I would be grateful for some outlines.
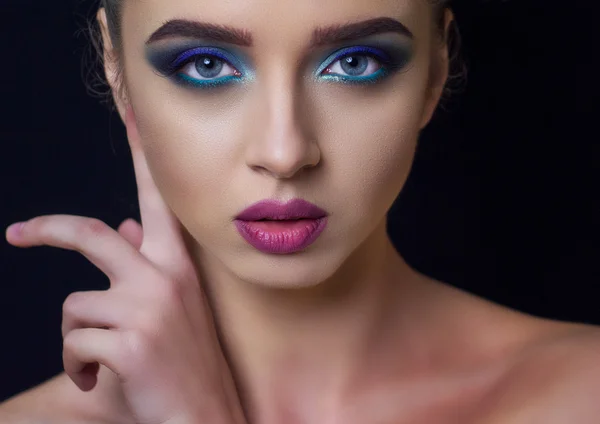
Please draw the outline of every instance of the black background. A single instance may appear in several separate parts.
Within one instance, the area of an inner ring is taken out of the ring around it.
[[[463,37],[462,51],[470,71],[464,92],[451,98],[423,134],[411,176],[389,215],[390,233],[398,249],[415,268],[438,279],[518,310],[549,318],[600,324],[598,222],[598,102],[600,96],[598,55],[600,3],[594,1],[456,1],[456,14]],[[46,214],[73,214],[100,218],[115,229],[126,217],[139,218],[134,175],[123,127],[117,116],[85,92],[81,63],[89,42],[80,32],[94,13],[93,1],[0,0],[0,127],[2,178],[0,198],[0,227]],[[108,289],[108,279],[79,253],[47,247],[20,249],[11,246],[2,238],[0,245],[0,401],[62,372],[61,304],[72,291]]]

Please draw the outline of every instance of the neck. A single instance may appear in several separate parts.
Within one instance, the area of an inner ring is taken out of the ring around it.
[[[276,289],[240,281],[225,270],[221,262],[204,251],[195,252],[197,263],[201,264],[201,279],[208,295],[222,345],[238,387],[244,408],[253,422],[281,422],[287,412],[273,411],[276,405],[287,405],[291,408],[303,408],[297,402],[308,402],[311,410],[319,409],[321,420],[327,409],[339,402],[343,392],[347,391],[352,381],[360,380],[358,373],[364,370],[366,356],[381,350],[386,338],[383,331],[390,326],[390,315],[397,306],[398,285],[407,284],[413,272],[398,254],[388,237],[384,219],[375,232],[358,248],[330,278],[313,287],[298,289]]]

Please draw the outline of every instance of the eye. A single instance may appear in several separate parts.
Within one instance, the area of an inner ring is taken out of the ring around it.
[[[163,75],[171,77],[180,85],[202,88],[214,88],[234,82],[238,82],[247,77],[247,68],[235,55],[224,49],[216,47],[202,46],[182,51],[178,48],[165,52],[157,51],[150,55],[150,60]]]
[[[317,76],[326,81],[339,82],[351,84],[370,84],[379,82],[384,80],[404,67],[409,56],[407,49],[402,47],[384,49],[372,46],[364,45],[357,45],[338,50],[329,55],[321,64],[316,71]]]
[[[225,60],[213,55],[202,54],[193,56],[182,66],[178,72],[178,76],[187,80],[190,82],[196,82],[200,83],[207,82],[213,82],[222,78],[231,77],[241,77],[242,73],[235,68]]]
[[[368,77],[373,75],[383,68],[383,66],[378,60],[371,56],[363,54],[350,54],[352,55],[347,55],[337,60],[327,67],[323,72],[324,75],[336,75],[354,77]]]

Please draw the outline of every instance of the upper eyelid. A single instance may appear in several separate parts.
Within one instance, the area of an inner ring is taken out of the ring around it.
[[[239,61],[230,53],[225,50],[218,47],[205,46],[188,49],[180,52],[172,62],[172,66],[180,66],[191,58],[198,56],[208,55],[217,57],[230,63]],[[329,54],[325,60],[321,63],[328,61],[332,62],[350,53],[367,54],[374,55],[384,60],[390,60],[389,54],[378,48],[362,45],[357,45],[353,46],[348,46],[340,48]]]
[[[379,59],[386,63],[391,61],[391,57],[383,50],[366,46],[362,46],[352,46],[339,49],[329,55],[318,67],[315,73],[319,74],[337,61],[351,54],[371,56],[375,56]]]
[[[332,53],[326,60],[334,56],[333,60],[337,60],[349,54],[356,54],[375,55],[385,60],[389,60],[390,58],[388,54],[383,50],[367,46],[361,45],[357,45],[339,49]]]
[[[196,47],[198,48],[189,49],[179,54],[170,64],[171,69],[176,70],[198,58],[204,56],[212,56],[224,61],[236,68],[241,67],[237,60],[230,54],[221,49],[210,47]]]
[[[199,45],[190,44],[181,46],[178,50],[171,49],[172,52],[150,49],[148,59],[162,70],[163,75],[168,76],[180,71],[182,67],[196,59],[198,56],[209,55],[224,61],[241,73],[251,75],[254,73],[252,59],[248,57],[242,52],[230,52],[228,48],[214,45]],[[310,60],[318,60],[317,67],[317,75],[336,61],[349,54],[357,54],[370,56],[386,64],[393,64],[394,60],[394,53],[390,53],[387,48],[362,43],[360,44],[350,44],[338,48],[331,52],[323,59],[318,59],[314,58]],[[166,55],[172,56],[167,63],[163,61],[163,65],[159,65],[160,61],[159,57]],[[237,56],[242,55],[241,59]],[[250,64],[246,64],[249,60]]]

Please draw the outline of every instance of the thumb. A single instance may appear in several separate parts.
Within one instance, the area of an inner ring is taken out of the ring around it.
[[[143,230],[141,225],[135,220],[130,218],[124,221],[118,228],[117,232],[139,251],[142,244],[143,238]]]

